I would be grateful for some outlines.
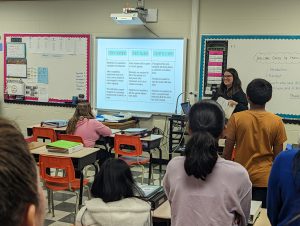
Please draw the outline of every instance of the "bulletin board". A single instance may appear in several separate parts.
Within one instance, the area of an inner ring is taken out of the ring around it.
[[[221,57],[221,52],[214,52],[220,56],[215,58],[223,61],[227,60],[225,68],[232,67],[236,69],[242,82],[242,87],[245,92],[249,82],[256,78],[261,78],[265,79],[271,83],[273,88],[273,93],[272,98],[266,105],[267,110],[272,112],[280,116],[284,119],[293,119],[299,121],[300,117],[300,35],[202,35],[201,40],[199,92],[201,97],[209,95],[211,91],[209,86],[205,82],[210,72],[212,76],[215,69],[219,73],[215,76],[220,76],[223,71],[222,64],[215,61],[215,63],[211,62],[212,67],[208,72],[205,66],[209,63],[205,57],[207,53],[208,43],[219,41],[225,41],[228,49],[226,54],[222,53],[224,58]],[[214,59],[212,56],[210,59]]]
[[[90,99],[90,34],[4,34],[4,101],[8,103],[33,104],[45,105],[72,106],[72,100],[74,96],[78,97],[79,94],[83,94],[86,100]]]

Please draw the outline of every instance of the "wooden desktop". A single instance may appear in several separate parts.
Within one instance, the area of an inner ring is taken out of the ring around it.
[[[107,126],[112,129],[118,129],[122,130],[124,129],[136,127],[137,121],[135,120],[127,120],[129,121],[119,122],[100,122],[103,124]],[[30,136],[32,135],[32,128],[35,127],[41,127],[41,124],[36,124],[27,127],[27,135]],[[62,127],[49,127],[52,128],[58,133],[65,133],[66,131],[66,126]],[[48,126],[44,126],[42,127],[46,127]]]
[[[162,219],[167,221],[170,220],[171,216],[170,203],[167,201],[163,203],[163,204],[153,211],[152,212],[152,216],[153,218]],[[267,211],[266,209],[262,209],[260,214],[259,216],[253,225],[254,226],[271,226],[267,216]]]

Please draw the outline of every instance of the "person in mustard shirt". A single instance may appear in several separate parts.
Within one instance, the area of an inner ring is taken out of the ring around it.
[[[273,113],[266,111],[265,106],[272,96],[272,85],[267,81],[263,79],[255,79],[250,82],[246,90],[247,98],[250,105],[250,109],[245,111],[239,112],[232,115],[228,122],[225,133],[226,139],[223,155],[224,159],[231,159],[233,150],[235,145],[235,155],[234,160],[244,166],[248,171],[252,185],[252,199],[254,200],[263,201],[262,205],[265,209],[266,205],[267,188],[268,180],[274,158],[283,150],[283,143],[287,140],[285,128],[281,118]]]

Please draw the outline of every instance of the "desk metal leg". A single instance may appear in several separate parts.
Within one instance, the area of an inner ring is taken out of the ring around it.
[[[150,155],[149,168],[148,184],[149,186],[150,184],[151,177],[152,165],[152,154],[150,149]]]
[[[159,146],[158,148],[159,152],[159,171],[161,175],[162,172],[162,150]]]
[[[79,210],[82,204],[83,190],[83,182],[84,176],[82,170],[80,173],[80,185],[79,200]]]

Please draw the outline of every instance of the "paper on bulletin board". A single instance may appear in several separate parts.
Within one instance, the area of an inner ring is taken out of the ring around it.
[[[48,68],[46,67],[38,67],[38,83],[48,84]]]
[[[25,43],[7,43],[7,56],[5,57],[10,58],[26,58]]]
[[[5,65],[7,66],[7,77],[12,77],[25,78],[27,77],[26,68],[27,70],[27,65],[25,64],[9,64]]]
[[[43,85],[39,84],[38,87],[38,101],[41,102],[48,102],[49,100],[48,89],[48,85]]]
[[[37,68],[35,67],[27,67],[27,76],[26,83],[30,83],[35,84],[37,83]]]
[[[24,96],[25,94],[25,87],[23,82],[8,82],[7,85],[7,93],[10,95],[19,95]]]
[[[38,96],[38,87],[36,82],[33,83],[27,82],[25,84],[25,95],[26,97],[30,97],[37,98]]]

